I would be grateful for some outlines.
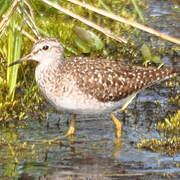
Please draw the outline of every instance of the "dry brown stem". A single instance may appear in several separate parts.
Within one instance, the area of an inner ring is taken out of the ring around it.
[[[141,24],[136,22],[134,22],[126,18],[116,15],[112,13],[99,8],[97,8],[88,4],[87,4],[83,2],[81,2],[77,0],[67,0],[70,2],[80,6],[86,8],[99,14],[110,18],[117,21],[130,25],[144,31],[152,34],[166,40],[173,42],[177,44],[180,44],[180,39],[172,36],[167,35],[158,31],[154,29]]]

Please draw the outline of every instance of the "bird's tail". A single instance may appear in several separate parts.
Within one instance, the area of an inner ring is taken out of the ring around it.
[[[148,72],[149,71],[146,75],[146,76],[142,77],[143,79],[147,79],[146,80],[143,86],[144,86],[143,89],[147,87],[151,86],[157,82],[159,82],[175,77],[180,75],[180,66],[165,66],[159,69],[151,68],[147,68]]]
[[[163,71],[167,73],[167,78],[171,78],[177,76],[179,76],[180,74],[180,66],[173,66],[171,67],[165,67],[161,68],[165,70]],[[161,72],[163,72],[162,70]]]

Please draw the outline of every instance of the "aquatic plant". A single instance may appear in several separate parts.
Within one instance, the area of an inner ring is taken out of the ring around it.
[[[157,128],[166,136],[176,135],[180,136],[180,111],[179,109],[176,113],[169,117],[165,118],[163,122],[158,122],[157,124]]]
[[[173,155],[177,153],[180,153],[180,137],[177,137],[175,136],[170,138],[164,139],[158,139],[154,138],[152,139],[148,139],[142,140],[142,141],[138,143],[137,147],[139,148],[143,148],[152,150],[156,152],[163,152],[169,155]]]

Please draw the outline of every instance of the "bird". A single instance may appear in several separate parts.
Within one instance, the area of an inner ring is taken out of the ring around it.
[[[180,66],[166,66],[159,68],[151,67],[147,68],[145,67],[125,65],[113,60],[93,58],[81,57],[64,57],[64,49],[61,43],[55,38],[46,38],[41,38],[35,42],[33,47],[30,53],[24,57],[11,63],[9,67],[25,61],[32,60],[39,62],[35,70],[35,76],[36,82],[42,93],[49,103],[51,104],[59,111],[73,114],[68,131],[64,134],[69,137],[75,133],[75,123],[76,115],[83,114],[90,115],[109,114],[123,106],[128,101],[138,93],[150,86],[161,81],[180,75]],[[116,136],[119,140],[121,136],[121,122],[112,114],[110,114],[115,125],[116,131]]]

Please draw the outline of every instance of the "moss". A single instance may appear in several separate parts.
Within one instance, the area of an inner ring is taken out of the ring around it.
[[[180,110],[178,110],[173,116],[166,118],[165,118],[163,122],[161,122],[157,123],[157,127],[160,131],[164,133],[165,136],[176,135],[180,136]]]
[[[37,159],[37,151],[36,147],[32,144],[28,144],[27,142],[18,142],[17,140],[13,140],[13,142],[12,143],[12,138],[2,138],[4,139],[0,139],[0,150],[1,148],[0,155],[0,161],[8,163],[7,162],[11,164],[12,163],[17,163],[23,159]],[[6,155],[2,152],[6,152],[7,153]],[[29,152],[31,153],[28,153]]]
[[[161,139],[153,139],[143,140],[137,144],[137,147],[140,148],[144,148],[157,152],[163,152],[169,155],[173,155],[177,153],[180,153],[180,137],[171,137],[173,138]]]
[[[155,139],[157,138],[141,140],[137,145],[138,148],[145,148],[158,152],[162,152],[172,155],[180,152],[180,110],[178,110],[175,114],[169,117],[164,119],[162,122],[158,122],[156,126],[159,131],[161,132],[164,137],[163,139]]]
[[[37,89],[34,85],[30,88],[27,90],[23,92],[23,87],[20,84],[18,87],[20,90],[22,87],[22,89],[19,93],[17,92],[16,91],[15,97],[13,101],[12,100],[8,98],[7,93],[8,88],[5,83],[0,89],[0,120],[2,124],[4,120],[5,121],[18,120],[23,120],[33,116],[31,115],[38,116],[40,120],[40,118],[44,118],[44,113],[42,109],[43,105],[43,100],[41,95],[40,97]]]
[[[176,96],[174,97],[172,97],[170,98],[170,102],[177,105],[178,106],[180,106],[180,94]]]
[[[160,122],[157,123],[157,129],[161,132],[164,137],[163,139],[155,139],[157,138],[141,140],[137,145],[138,148],[145,148],[158,152],[162,152],[172,155],[180,152],[180,110],[178,110],[175,114],[169,117],[164,119],[164,121]]]
[[[156,127],[157,129],[161,134],[163,138],[161,140],[153,138],[153,139],[142,140],[138,143],[137,147],[140,148],[147,148],[157,152],[164,152],[171,155],[180,152],[180,111],[178,108],[177,111],[173,114],[166,117],[161,121],[156,124]],[[178,107],[180,106],[180,96],[179,94],[175,95],[173,93],[172,97],[169,98],[169,103]],[[168,81],[165,84],[170,87],[173,87],[173,92],[177,89],[178,92],[179,83],[180,82],[175,79],[174,80]]]

